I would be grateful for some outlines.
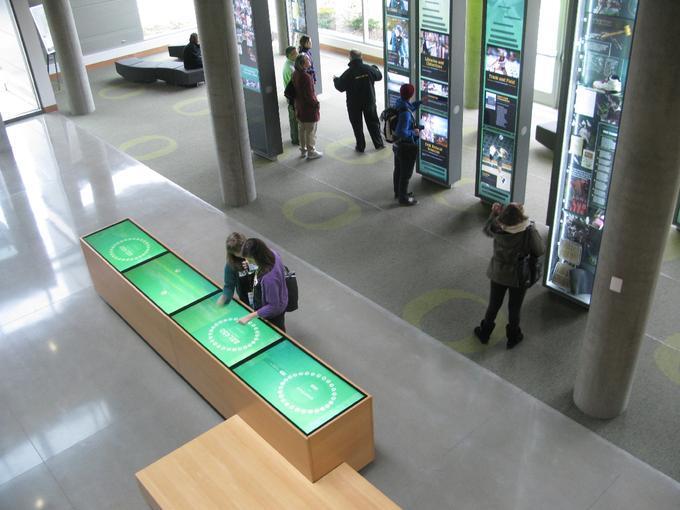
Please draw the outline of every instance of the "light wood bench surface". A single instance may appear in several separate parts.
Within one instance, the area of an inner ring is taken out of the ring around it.
[[[347,464],[343,463],[314,484],[308,480],[237,415],[229,419],[135,474],[143,493],[152,508],[165,510],[258,509],[366,509],[396,509],[400,508]]]

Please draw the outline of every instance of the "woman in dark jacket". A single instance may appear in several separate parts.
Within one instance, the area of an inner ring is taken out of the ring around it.
[[[529,251],[531,255],[538,257],[544,253],[544,245],[540,235],[525,215],[521,204],[511,203],[504,207],[498,203],[493,203],[491,214],[484,228],[484,233],[494,239],[493,255],[487,270],[487,275],[491,281],[489,303],[485,316],[479,327],[475,328],[474,333],[483,344],[487,344],[495,326],[495,319],[503,301],[506,291],[509,291],[509,323],[506,327],[507,349],[511,349],[523,340],[523,336],[520,326],[520,312],[526,289],[520,285],[520,277],[518,273],[518,259]]]
[[[322,152],[316,150],[316,134],[317,124],[320,118],[320,106],[314,91],[314,86],[311,75],[307,71],[310,65],[310,62],[306,55],[302,54],[295,59],[295,70],[292,78],[295,91],[295,98],[294,103],[296,115],[299,123],[298,126],[301,157],[309,160],[316,159],[322,156]]]
[[[308,35],[304,35],[300,37],[299,44],[298,53],[303,54],[307,56],[309,61],[309,66],[306,70],[308,74],[312,77],[313,84],[316,84],[317,80],[312,53],[311,51],[312,43],[311,39]]]
[[[285,313],[288,303],[288,292],[285,277],[285,267],[277,253],[269,249],[262,240],[255,238],[250,238],[243,244],[242,255],[249,263],[257,265],[256,279],[253,291],[253,308],[257,310],[239,319],[240,324],[245,324],[256,317],[267,319],[281,330],[285,332]]]

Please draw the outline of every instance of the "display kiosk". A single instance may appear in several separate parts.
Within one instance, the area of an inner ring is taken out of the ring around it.
[[[525,194],[533,98],[533,90],[540,0],[484,0],[483,7],[482,47],[477,150],[475,195],[489,203],[523,202]]]
[[[95,289],[117,313],[224,417],[237,414],[305,476],[314,482],[344,462],[358,471],[372,461],[374,456],[372,397],[342,376],[287,335],[265,321],[256,318],[244,325],[237,321],[252,310],[234,298],[227,306],[220,306],[215,302],[223,290],[129,219],[126,219],[81,238],[81,245]]]
[[[637,12],[637,0],[621,0],[614,3],[594,0],[580,0],[573,3],[570,14],[573,46],[566,51],[570,62],[561,88],[566,91],[560,105],[550,202],[553,206],[553,216],[550,223],[549,248],[543,282],[549,289],[582,305],[589,307],[605,222],[609,189],[615,162],[619,125],[624,106],[624,98]]]
[[[413,60],[414,50],[413,35],[415,31],[415,10],[413,1],[393,0],[384,0],[383,18],[384,34],[385,107],[393,107],[400,96],[400,87],[407,83],[415,83],[415,65]]]
[[[462,152],[464,62],[466,6],[466,0],[420,0],[418,22],[419,51],[418,52],[418,94],[421,101],[419,124],[423,126],[421,134],[417,172],[425,178],[442,185],[449,187],[461,178]]]
[[[317,95],[322,93],[322,67],[320,51],[320,44],[318,27],[317,6],[316,0],[285,0],[286,10],[286,18],[287,36],[288,44],[298,48],[300,37],[304,35],[310,36],[312,40],[312,46],[311,51],[316,73],[317,81],[315,84],[315,92]]]
[[[267,0],[233,0],[237,44],[251,149],[257,154],[268,159],[274,159],[283,152],[283,147],[279,115],[278,99]]]
[[[679,194],[678,200],[673,218],[673,224],[679,231],[680,229],[680,196]]]

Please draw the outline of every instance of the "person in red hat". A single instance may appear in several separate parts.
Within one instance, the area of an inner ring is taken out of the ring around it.
[[[395,130],[395,142],[393,146],[394,158],[394,170],[393,175],[394,195],[401,206],[411,206],[419,203],[408,190],[409,181],[412,176],[418,152],[418,143],[420,130],[415,118],[415,112],[420,105],[421,101],[411,102],[415,92],[415,87],[410,83],[400,86],[400,97],[395,104],[395,108],[400,111]]]

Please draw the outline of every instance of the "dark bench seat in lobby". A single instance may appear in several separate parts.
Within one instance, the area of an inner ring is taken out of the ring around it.
[[[124,78],[130,81],[142,83],[151,83],[159,79],[173,85],[184,86],[195,86],[200,82],[205,81],[203,68],[189,70],[185,69],[183,62],[174,60],[170,61],[152,61],[135,58],[129,58],[115,62],[116,71]]]

